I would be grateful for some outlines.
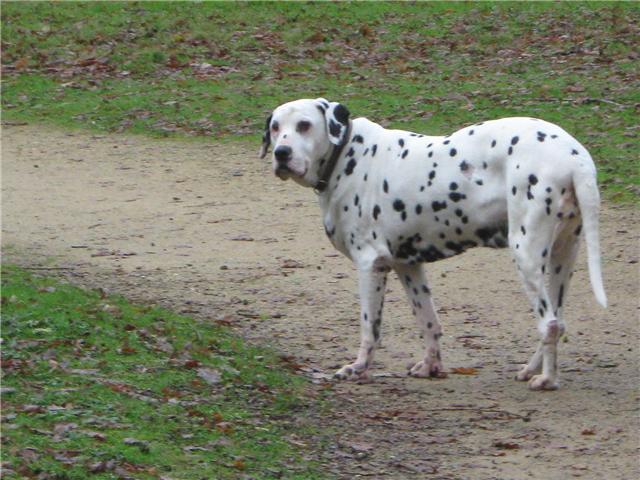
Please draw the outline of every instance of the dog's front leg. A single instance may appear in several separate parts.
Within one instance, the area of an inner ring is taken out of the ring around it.
[[[388,269],[384,267],[372,267],[358,268],[359,291],[361,307],[360,319],[361,329],[361,343],[356,361],[343,367],[336,372],[335,377],[342,380],[356,380],[369,378],[368,369],[372,366],[375,349],[379,342],[386,281]]]
[[[442,330],[432,299],[431,294],[423,268],[419,265],[398,265],[394,267],[412,305],[412,309],[425,343],[425,353],[424,358],[413,366],[409,372],[409,376],[420,377],[439,377],[443,375],[443,368],[440,351],[439,340],[442,335]]]

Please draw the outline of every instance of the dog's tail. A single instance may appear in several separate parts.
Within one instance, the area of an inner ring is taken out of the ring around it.
[[[594,294],[598,303],[606,308],[607,304],[607,300],[603,284],[601,268],[601,261],[599,239],[599,213],[600,197],[597,185],[594,164],[586,165],[582,163],[573,171],[573,181],[578,203],[582,216],[583,227],[587,251],[590,280]]]

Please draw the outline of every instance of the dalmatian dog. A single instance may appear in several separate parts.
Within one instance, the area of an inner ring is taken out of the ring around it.
[[[380,332],[387,272],[394,269],[404,287],[424,340],[425,355],[408,373],[418,378],[444,374],[439,344],[442,331],[422,265],[457,255],[473,247],[510,248],[537,322],[541,340],[531,359],[517,374],[517,380],[528,381],[532,390],[558,389],[557,345],[565,329],[562,314],[581,235],[586,241],[590,279],[596,300],[606,308],[606,299],[601,274],[598,227],[599,199],[594,162],[586,149],[564,130],[553,124],[534,118],[506,118],[474,124],[446,136],[428,136],[400,130],[387,129],[365,118],[352,119],[346,106],[320,98],[295,100],[277,107],[267,119],[260,156],[264,158],[273,144],[273,173],[283,180],[290,179],[317,192],[327,236],[335,247],[354,262],[357,268],[360,300],[361,342],[356,361],[337,370],[336,378],[354,380],[368,378]]]

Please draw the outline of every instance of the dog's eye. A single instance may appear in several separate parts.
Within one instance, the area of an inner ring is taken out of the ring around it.
[[[271,130],[274,132],[278,132],[279,128],[279,126],[278,122],[273,122],[271,126]]]
[[[301,121],[297,124],[297,132],[301,133],[305,133],[306,132],[311,128],[311,123],[308,121],[303,121],[305,120]]]

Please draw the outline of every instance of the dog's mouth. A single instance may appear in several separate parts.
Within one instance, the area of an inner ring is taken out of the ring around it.
[[[278,165],[274,172],[276,176],[282,180],[286,180],[293,176],[299,176],[303,178],[306,173],[306,168],[304,172],[299,172],[292,169],[288,164],[284,165],[280,164],[282,165]]]
[[[287,180],[293,173],[290,168],[286,165],[280,165],[276,168],[275,173],[275,175],[282,180]]]

